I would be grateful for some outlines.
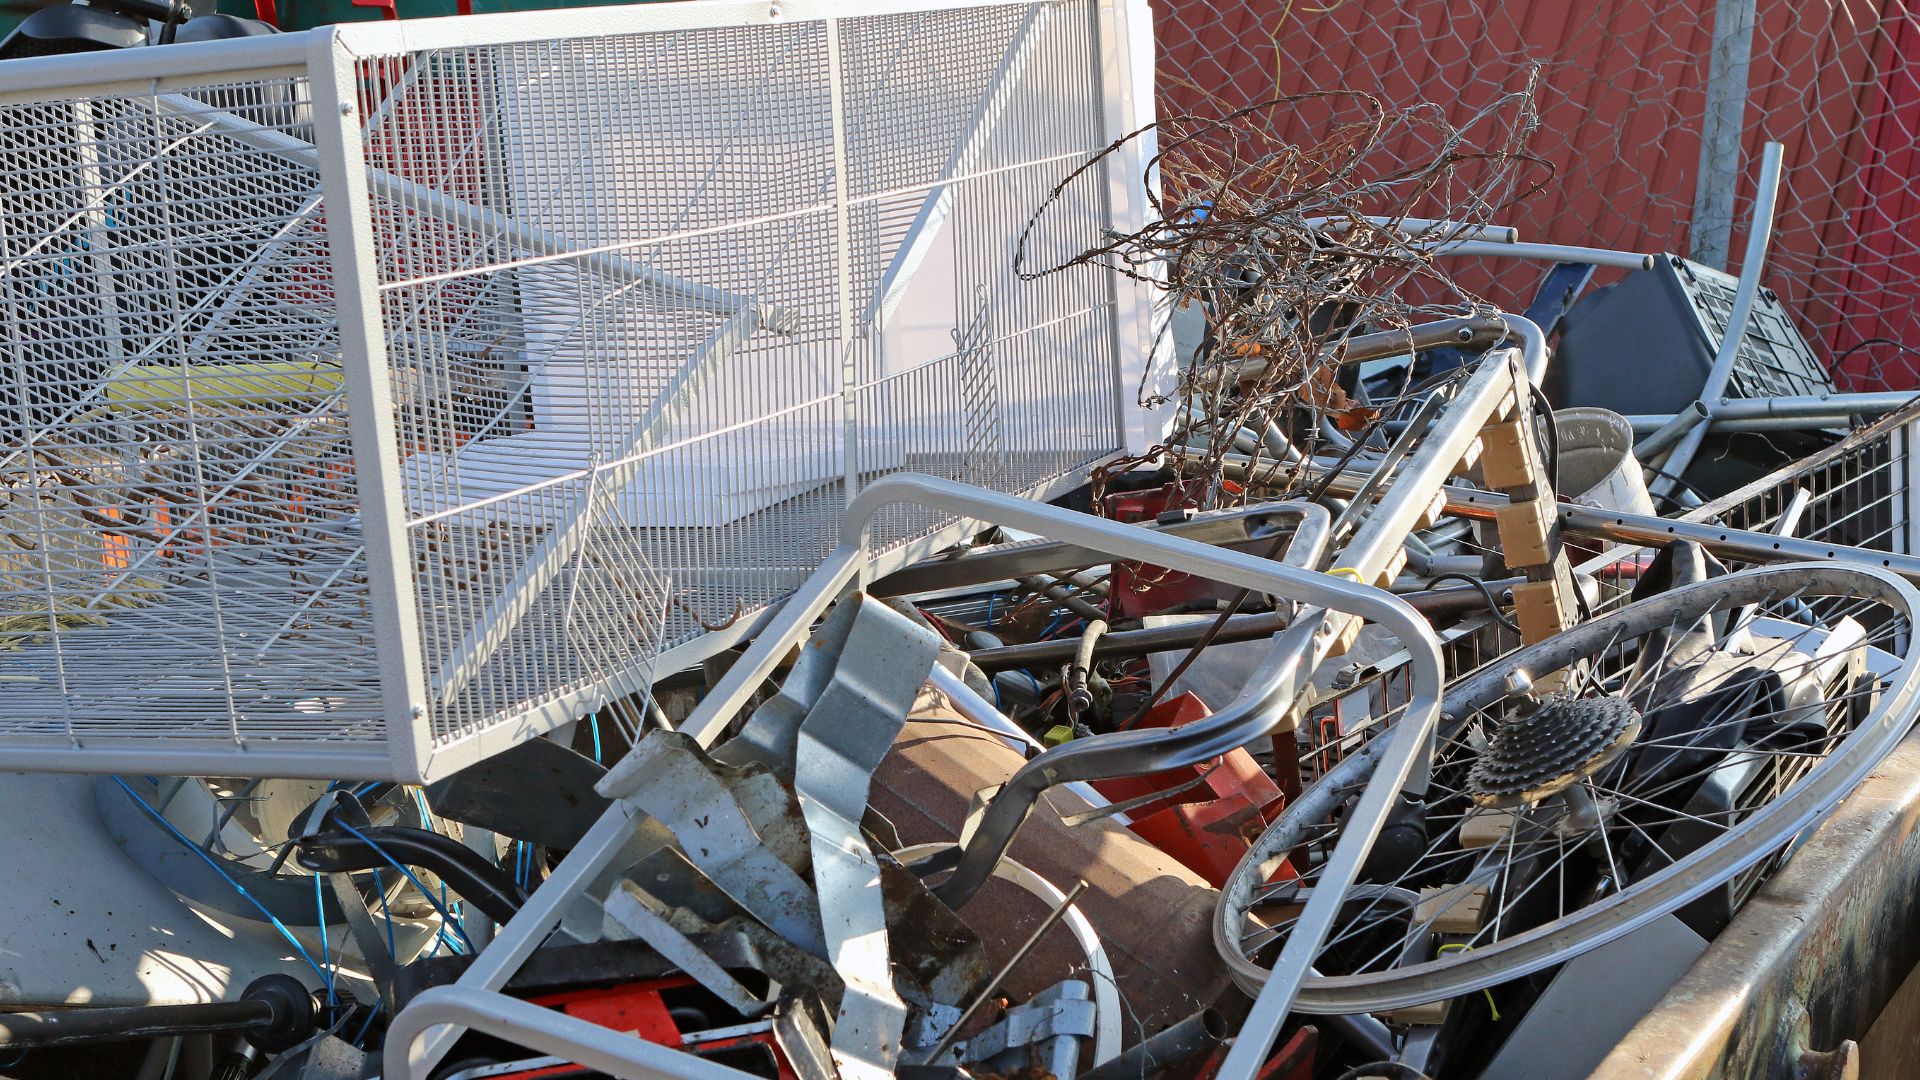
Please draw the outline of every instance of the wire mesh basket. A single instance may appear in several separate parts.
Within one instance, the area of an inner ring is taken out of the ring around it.
[[[0,105],[0,295],[6,399],[0,410],[0,755],[11,767],[427,780],[557,726],[641,686],[664,649],[687,660],[795,587],[835,544],[844,506],[874,476],[909,468],[1017,493],[1046,494],[1151,433],[1136,390],[1164,360],[1143,284],[1095,265],[1032,279],[1016,270],[1016,250],[1049,267],[1149,212],[1138,159],[1077,180],[1029,230],[1034,211],[1074,165],[1144,119],[1144,13],[1091,0],[935,8],[899,1],[834,6],[701,3],[324,28],[306,34],[14,63]],[[874,545],[905,551],[955,523],[905,512],[875,523]]]

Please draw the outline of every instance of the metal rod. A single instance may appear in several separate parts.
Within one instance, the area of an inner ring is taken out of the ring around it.
[[[171,1005],[60,1010],[46,1013],[0,1013],[0,1049],[33,1049],[189,1034],[228,1031],[241,1033],[256,1046],[278,1051],[299,1043],[311,1032],[319,1012],[313,994],[300,981],[280,972],[255,978],[235,1001]]]
[[[1800,417],[1826,417],[1882,414],[1903,408],[1915,401],[1916,395],[1912,389],[1877,393],[1837,394],[1825,396],[1786,396],[1746,399],[1725,400],[1712,407],[1713,418],[1744,419]]]
[[[1340,363],[1358,363],[1436,347],[1494,343],[1507,335],[1510,327],[1500,318],[1489,314],[1439,320],[1399,330],[1388,330],[1355,335],[1322,350],[1322,359]],[[1262,357],[1249,357],[1233,370],[1236,377],[1243,380],[1256,377],[1267,369],[1269,359]]]
[[[880,597],[911,595],[1024,578],[1046,572],[1111,563],[1112,554],[1065,542],[1027,542],[991,546],[956,556],[937,558],[913,564],[869,584],[867,592]],[[1283,522],[1294,528],[1282,561],[1304,566],[1303,556],[1310,552],[1317,557],[1327,541],[1331,517],[1323,506],[1300,502],[1278,502],[1205,513],[1170,524],[1143,524],[1130,527],[1197,540],[1211,545],[1241,547],[1260,542],[1270,543],[1279,533]]]
[[[1211,619],[1107,633],[1094,645],[1091,655],[1095,659],[1117,656],[1132,656],[1189,648],[1202,636]],[[974,663],[989,673],[1070,662],[1079,643],[1076,639],[1044,641],[980,650],[972,654]],[[1265,612],[1232,616],[1214,640],[1218,643],[1244,642],[1268,638],[1284,629],[1291,620],[1284,612]]]
[[[1770,242],[1782,172],[1784,147],[1778,142],[1765,143],[1745,253],[1728,320],[1718,351],[1697,401],[1706,408],[1710,421],[1726,403],[1725,397],[1758,291]],[[1683,433],[1663,467],[1666,475],[1656,477],[1651,489],[1654,494],[1670,494],[1690,464],[1709,429],[1697,425]]]
[[[1094,659],[1177,651],[1192,647],[1205,633],[1211,619],[1197,619],[1192,621],[1103,634],[1091,653]],[[1052,666],[1073,660],[1078,639],[1062,639],[1002,646],[972,652],[973,662],[988,674],[1030,667]],[[1471,586],[1406,592],[1401,597],[1423,615],[1447,614],[1484,607],[1484,596]],[[1239,643],[1267,638],[1285,629],[1291,619],[1282,612],[1262,612],[1232,616],[1213,640],[1216,644]],[[1496,595],[1527,580],[1519,577],[1490,580],[1486,584]]]
[[[183,1034],[244,1031],[270,1024],[275,1016],[272,1006],[260,1000],[116,1008],[77,1008],[38,1013],[0,1013],[0,1050],[35,1049],[114,1041],[127,1041]]]
[[[1713,427],[1720,427],[1724,421],[1801,418],[1831,420],[1861,415],[1878,415],[1898,410],[1913,402],[1916,396],[1913,390],[1848,394],[1789,396],[1727,400],[1711,410]],[[1676,422],[1691,409],[1705,409],[1698,401],[1672,418],[1659,414],[1635,415],[1627,417],[1637,430],[1645,430]]]
[[[934,1062],[950,1049],[964,1027],[988,1001],[1014,969],[1036,947],[1043,936],[1064,917],[1089,886],[1085,880],[1079,880],[1059,904],[1055,906],[1032,933],[994,974],[941,1039],[926,1056],[925,1062]]]
[[[1653,255],[1592,248],[1533,243],[1502,244],[1471,240],[1465,242],[1440,246],[1433,251],[1433,255],[1462,256],[1490,256],[1554,262],[1566,262],[1629,269],[1650,269],[1654,263]]]
[[[1125,1053],[1080,1075],[1079,1080],[1136,1080],[1219,1047],[1228,1034],[1225,1018],[1209,1007],[1190,1016],[1135,1045]]]
[[[1423,237],[1438,233],[1445,233],[1445,239],[1478,241],[1506,244],[1518,243],[1519,237],[1518,228],[1429,218],[1395,218],[1379,216],[1367,216],[1358,220],[1408,236]],[[1334,233],[1348,231],[1355,225],[1352,218],[1314,217],[1306,219],[1307,227],[1320,231]]]
[[[1814,431],[1834,429],[1848,429],[1853,426],[1854,416],[1846,414],[1824,416],[1712,418],[1703,425],[1715,433],[1790,431]],[[1657,425],[1649,422],[1638,429],[1645,431],[1653,430]],[[1665,416],[1641,417],[1642,420],[1663,421]],[[1659,464],[1657,460],[1647,464]]]
[[[1677,412],[1633,447],[1635,456],[1642,462],[1648,462],[1676,443],[1692,428],[1709,419],[1709,412],[1703,404],[1696,400]]]
[[[1750,60],[1757,0],[1716,0],[1706,86],[1706,100],[1701,119],[1701,137],[1690,247],[1692,259],[1723,271],[1730,251],[1734,206],[1749,85]]]
[[[1103,619],[1106,615],[1100,609],[1074,593],[1061,582],[1036,575],[1018,578],[1019,584],[1034,592],[1041,594],[1066,608],[1074,614],[1090,622]]]
[[[1739,561],[1762,564],[1805,561],[1831,561],[1890,570],[1911,582],[1920,585],[1920,557],[1726,527],[1655,516],[1593,509],[1562,502],[1557,507],[1562,528],[1575,534],[1606,539],[1636,546],[1661,547],[1679,539],[1697,542],[1716,555]],[[1490,521],[1510,502],[1503,494],[1450,486],[1441,489],[1446,497],[1446,512],[1460,517]],[[1358,486],[1359,480],[1341,476],[1329,483],[1329,492],[1341,494]]]

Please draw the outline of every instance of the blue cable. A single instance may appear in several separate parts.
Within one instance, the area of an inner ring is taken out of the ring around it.
[[[464,939],[464,913],[457,901],[449,901],[444,884],[440,885],[440,897],[451,917],[459,926]],[[465,951],[455,942],[448,938],[448,948],[457,954],[472,950],[470,943]],[[439,931],[441,937],[446,936],[445,923]]]
[[[386,935],[390,958],[397,960],[397,950],[393,925],[393,919],[388,908],[383,882],[377,868],[371,869],[375,886],[381,903],[381,913],[386,925]]]
[[[414,885],[442,917],[444,922],[452,922],[456,931],[470,953],[473,947],[462,926],[457,923],[448,908],[436,900],[416,875],[389,855],[382,846],[346,822],[336,820],[330,823],[338,826],[365,843]]]
[[[210,855],[190,840],[117,775],[112,780],[131,798],[170,834],[184,846],[199,857],[268,920],[284,937],[324,984],[330,984],[330,980],[300,942],[277,917],[255,898]]]
[[[321,875],[314,872],[313,877],[316,908],[316,919],[319,929],[322,957],[327,963],[327,972],[326,985],[329,1003],[337,1003],[334,966],[330,953],[327,924],[325,914]]]
[[[432,816],[429,806],[422,790],[418,788],[412,788],[412,793],[422,816],[422,827],[431,830],[433,829]]]
[[[446,887],[443,881],[438,884],[441,903],[461,932],[461,936],[469,951],[474,951],[470,939],[466,937],[464,930],[464,909],[463,902],[449,897]]]
[[[603,763],[600,728],[596,712],[589,717],[592,739],[594,760],[598,763]]]
[[[379,1014],[383,1004],[377,1001],[369,1011],[366,1018],[358,1031],[351,1040],[352,1045],[359,1047],[361,1040],[370,1028],[373,1019]]]

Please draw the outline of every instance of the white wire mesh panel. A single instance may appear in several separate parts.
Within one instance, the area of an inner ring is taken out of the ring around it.
[[[1071,475],[1119,448],[1113,282],[1095,268],[1028,283],[1014,273],[1014,249],[1025,223],[1060,177],[1106,142],[1092,5],[1081,0],[787,22],[414,50],[362,58],[363,112],[386,111],[365,137],[369,165],[418,185],[372,184],[382,255],[380,291],[400,426],[420,616],[420,660],[434,741],[444,746],[521,718],[530,704],[590,692],[624,667],[615,642],[681,645],[785,595],[833,544],[850,488],[889,471],[912,468],[1022,492]],[[1092,186],[1062,203],[1041,234],[1062,250],[1092,247],[1110,218]],[[577,573],[598,563],[606,574],[658,583],[590,618],[574,600]],[[447,533],[487,537],[487,572],[451,579],[433,571]],[[944,524],[930,516],[898,515],[875,528],[875,543],[896,544]],[[561,638],[599,642],[602,652],[555,646]],[[447,386],[487,387],[449,403]]]
[[[233,750],[264,740],[326,740],[342,750],[383,740],[379,687],[368,634],[354,478],[327,261],[324,209],[315,165],[260,149],[235,130],[305,141],[308,109],[306,80],[292,77],[120,97],[82,95],[0,106],[0,351],[4,448],[0,448],[0,732],[10,744],[72,746],[129,736]]]
[[[171,74],[125,96],[77,89],[0,97],[0,306],[7,323],[1,457],[8,542],[0,553],[0,747],[26,766],[416,778],[449,771],[644,686],[658,652],[698,641],[788,594],[832,547],[850,493],[875,476],[909,467],[1021,493],[1057,487],[1122,447],[1121,357],[1145,353],[1111,272],[1081,267],[1029,281],[1014,266],[1017,242],[1056,182],[1116,134],[1100,49],[1127,36],[1087,0],[921,11],[874,3],[845,10],[675,6],[332,28],[245,49],[278,51],[274,76],[217,76],[218,48],[202,81]],[[1107,179],[1095,177],[1055,200],[1027,243],[1039,266],[1092,246],[1115,223]],[[874,543],[898,547],[950,523],[902,513],[877,524]]]

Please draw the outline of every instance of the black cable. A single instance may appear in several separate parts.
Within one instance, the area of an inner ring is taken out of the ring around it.
[[[1428,580],[1431,585],[1447,580],[1457,580],[1477,588],[1484,598],[1493,617],[1508,629],[1517,634],[1521,633],[1519,625],[1503,613],[1498,602],[1491,589],[1484,581],[1466,574],[1449,572],[1437,575]]]
[[[504,926],[526,901],[526,894],[511,877],[480,854],[459,841],[435,832],[403,826],[361,826],[359,837],[344,831],[328,831],[328,822],[323,820],[320,833],[297,838],[298,862],[307,869],[325,873],[361,871],[386,867],[388,857],[399,864],[416,866],[432,871],[446,886],[496,922]]]
[[[1652,465],[1642,465],[1643,470],[1654,474],[1659,477],[1667,479],[1684,488],[1695,496],[1703,505],[1711,501],[1701,489],[1680,477]],[[1688,510],[1668,493],[1661,496],[1667,499],[1673,507],[1683,510]]]
[[[1356,1066],[1340,1074],[1334,1080],[1359,1080],[1364,1077],[1381,1077],[1387,1080],[1432,1080],[1428,1075],[1402,1063],[1383,1061]]]
[[[1560,476],[1558,467],[1560,458],[1560,443],[1555,415],[1550,403],[1538,386],[1529,385],[1531,399],[1538,414],[1544,418],[1543,428],[1547,442],[1547,454],[1546,465],[1548,478],[1556,494],[1560,489]]]
[[[1920,349],[1893,339],[1882,337],[1872,337],[1861,341],[1851,346],[1839,354],[1834,361],[1833,367],[1839,367],[1854,353],[1866,347],[1877,345],[1887,345],[1915,355],[1920,355]]]

